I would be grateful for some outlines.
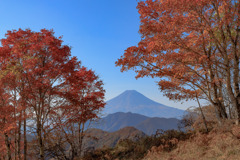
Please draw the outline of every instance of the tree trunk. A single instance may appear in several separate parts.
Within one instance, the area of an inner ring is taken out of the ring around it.
[[[79,139],[80,137],[79,142],[79,147],[78,145],[79,151],[79,157],[81,157],[82,149],[82,141],[84,136],[83,131],[84,133],[85,123],[83,122],[80,134]]]
[[[203,121],[207,134],[209,131],[207,125],[206,119],[204,114],[202,110],[202,108],[199,101],[197,94],[196,97],[199,107],[201,113],[202,119],[203,117]]]
[[[236,112],[237,117],[236,121],[236,125],[239,125],[240,123],[240,107],[239,102],[237,108],[236,106],[236,110],[237,114]]]
[[[17,149],[18,151],[17,150],[18,154],[17,152],[18,155],[18,159],[21,159],[21,133],[22,119],[22,111],[20,111],[19,123],[18,126],[19,124],[18,133],[18,143],[17,141],[18,145]]]
[[[26,109],[24,109],[24,155],[23,159],[26,160],[27,158],[27,143],[26,130]]]
[[[37,126],[37,134],[39,149],[39,155],[41,160],[44,160],[44,146],[42,136],[42,132],[41,125],[38,119]]]
[[[11,160],[12,159],[11,156],[11,151],[9,138],[7,133],[4,133],[5,137],[5,143],[7,150],[7,160]]]

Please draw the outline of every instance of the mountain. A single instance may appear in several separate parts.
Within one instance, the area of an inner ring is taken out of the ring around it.
[[[98,128],[105,131],[112,132],[116,131],[122,128],[129,126],[135,126],[144,121],[148,119],[149,117],[134,113],[128,112],[129,113],[118,112],[116,113],[110,114],[96,122],[91,126],[94,128]]]
[[[136,141],[138,139],[146,136],[143,132],[133,127],[126,127],[112,133],[97,129],[94,128],[86,130],[85,135],[83,141],[83,145],[85,152],[87,151],[96,149],[104,147],[113,147],[117,144],[119,140],[124,139],[128,139]]]
[[[106,105],[104,110],[103,113],[108,114],[114,113],[117,112],[130,112],[139,114],[150,117],[155,117],[174,118],[179,118],[184,114],[184,110],[182,110],[164,105],[160,103],[158,103],[146,97],[142,94],[134,90],[127,90],[118,96],[106,102]]]
[[[158,129],[161,129],[165,131],[165,130],[178,129],[178,124],[179,120],[175,118],[168,118],[170,119],[155,117],[154,118],[150,118],[145,120],[146,121],[143,121],[137,125],[135,127],[140,130],[144,132],[145,134],[150,135],[155,134]]]
[[[126,113],[121,112],[117,112],[117,113],[110,114],[96,122],[90,125],[91,128],[95,128],[110,132],[113,132],[125,127],[130,126],[137,128],[137,129],[142,131],[146,134],[150,135],[155,134],[158,129],[166,130],[171,129],[177,129],[177,127],[179,120],[175,118],[165,118],[153,117],[149,117],[142,115],[130,112]]]

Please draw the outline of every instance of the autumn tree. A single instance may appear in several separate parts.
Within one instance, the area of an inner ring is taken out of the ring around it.
[[[85,124],[87,121],[95,119],[105,104],[103,100],[104,100],[104,91],[102,87],[103,83],[100,81],[98,76],[96,76],[92,70],[88,70],[85,68],[80,68],[69,80],[69,87],[70,91],[67,99],[71,107],[64,107],[64,111],[66,116],[66,127],[73,132],[67,133],[68,141],[69,145],[70,143],[71,149],[71,159],[74,159],[76,157],[80,157],[82,152],[82,143],[83,135],[85,128]]]
[[[6,152],[6,158],[7,160],[11,160],[13,148],[12,146],[12,142],[11,138],[13,129],[15,128],[14,113],[14,108],[11,104],[11,98],[10,94],[8,94],[6,89],[2,83],[1,87],[3,87],[0,90],[0,136],[2,136],[0,139],[5,143],[4,147],[2,151],[3,153]],[[3,140],[4,138],[4,142]]]
[[[88,70],[84,67],[82,67],[72,72],[72,76],[67,78],[59,94],[64,100],[60,108],[61,110],[56,117],[55,121],[58,122],[56,129],[54,131],[53,135],[54,139],[49,142],[51,152],[53,152],[60,157],[66,157],[63,159],[73,159],[81,157],[82,149],[82,141],[84,136],[84,132],[87,127],[85,123],[91,121],[97,118],[99,113],[104,106],[104,91],[102,86],[103,84],[101,80],[95,74],[92,70]],[[63,147],[65,146],[71,146],[69,147]],[[58,153],[55,152],[58,151]]]
[[[6,159],[12,159],[13,156],[17,157],[20,159],[22,154],[21,151],[20,137],[18,133],[20,132],[20,129],[16,122],[20,122],[21,116],[19,108],[20,108],[20,103],[19,106],[16,102],[18,101],[17,98],[14,85],[12,82],[13,82],[15,77],[11,75],[9,71],[8,71],[10,67],[5,55],[1,53],[0,74],[1,75],[0,82],[1,89],[0,90],[0,136],[2,140],[1,146],[2,144],[2,148],[0,151]]]
[[[72,110],[78,105],[78,110],[76,108],[74,112],[68,112],[67,117],[74,117],[75,112],[83,108],[85,108],[86,112],[77,113],[81,116],[85,117],[86,120],[96,116],[95,111],[104,106],[103,100],[104,96],[103,83],[99,80],[95,86],[94,77],[98,77],[93,72],[87,71],[87,69],[83,67],[76,57],[71,57],[70,47],[62,44],[63,42],[59,36],[59,38],[55,37],[53,31],[44,29],[39,32],[34,32],[28,29],[24,30],[19,29],[19,30],[8,31],[6,38],[1,40],[2,44],[0,48],[1,58],[5,63],[1,69],[3,80],[8,75],[11,79],[4,84],[12,91],[10,95],[11,98],[17,95],[16,103],[10,103],[11,105],[16,104],[19,110],[19,115],[23,115],[18,120],[20,129],[23,122],[24,125],[24,159],[26,159],[27,146],[26,141],[26,119],[30,120],[33,133],[36,133],[38,156],[39,159],[46,159],[46,140],[51,133],[59,125],[68,124],[62,119],[63,124],[59,124],[56,118],[61,114],[65,113],[67,109]],[[82,97],[88,97],[84,99],[84,104],[89,104],[87,105],[81,106],[78,98],[83,99]],[[95,89],[96,92],[85,92],[85,90]],[[82,92],[84,96],[79,96]],[[92,103],[96,101],[100,103]],[[95,87],[90,88],[91,85]]]
[[[137,74],[136,78],[148,76],[155,78],[159,78],[158,84],[160,89],[171,99],[177,100],[190,99],[194,99],[197,91],[201,93],[198,97],[207,100],[215,107],[218,119],[226,118],[229,116],[226,108],[226,98],[231,100],[230,106],[236,113],[235,117],[240,121],[240,104],[239,75],[239,54],[240,10],[240,4],[239,0],[163,0],[146,0],[138,3],[138,8],[140,15],[141,23],[140,28],[141,40],[137,46],[129,47],[121,58],[116,63],[117,66],[122,66],[121,71],[125,71],[131,69],[135,70]]]

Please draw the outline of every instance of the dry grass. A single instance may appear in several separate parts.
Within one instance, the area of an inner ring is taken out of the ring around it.
[[[198,132],[189,139],[185,141],[178,141],[177,148],[172,151],[168,152],[164,151],[161,147],[152,147],[152,148],[145,157],[144,160],[236,160],[240,159],[240,126],[231,126],[228,124],[225,126],[220,127],[222,128],[213,129],[210,133],[206,134],[200,133]]]

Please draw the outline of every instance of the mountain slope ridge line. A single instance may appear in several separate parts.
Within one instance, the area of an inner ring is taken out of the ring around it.
[[[105,114],[105,115],[114,113],[119,112],[123,112],[125,113],[130,112],[139,114],[150,117],[154,117],[175,118],[179,118],[179,119],[183,116],[184,112],[184,110],[179,109],[161,104],[150,99],[135,90],[126,90],[126,91],[122,93],[118,96],[106,102],[106,105],[104,111],[103,109],[103,114]]]

